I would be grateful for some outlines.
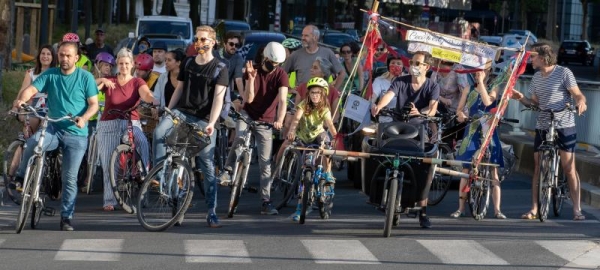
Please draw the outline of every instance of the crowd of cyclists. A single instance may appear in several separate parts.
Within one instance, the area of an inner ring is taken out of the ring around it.
[[[227,33],[222,42],[218,41],[214,29],[207,26],[198,26],[192,48],[169,50],[163,42],[138,41],[140,54],[134,56],[130,48],[123,48],[113,56],[112,48],[103,43],[105,33],[101,28],[95,32],[95,40],[84,46],[76,34],[68,32],[57,46],[42,46],[36,58],[36,66],[27,71],[20,91],[13,105],[13,110],[21,109],[24,104],[47,108],[47,114],[53,118],[70,114],[76,117],[74,121],[49,124],[44,151],[62,147],[62,198],[60,230],[74,231],[72,222],[78,189],[78,170],[87,149],[88,130],[94,125],[97,129],[97,141],[103,175],[103,211],[113,211],[120,206],[113,194],[109,178],[109,160],[130,120],[133,124],[135,143],[142,159],[150,167],[166,157],[165,138],[173,127],[173,116],[162,114],[161,108],[169,108],[177,117],[199,125],[212,140],[196,157],[196,164],[202,173],[207,209],[206,221],[209,227],[218,228],[221,224],[216,210],[218,184],[227,185],[231,180],[234,151],[230,151],[227,162],[217,175],[214,158],[217,125],[222,121],[231,121],[227,113],[230,106],[246,118],[270,124],[253,130],[258,156],[260,176],[261,214],[278,214],[270,199],[271,185],[277,172],[271,172],[272,160],[281,161],[284,149],[294,140],[306,144],[328,144],[339,135],[335,123],[342,121],[339,107],[349,92],[361,93],[368,83],[368,75],[363,69],[364,60],[357,58],[360,48],[357,44],[344,44],[339,49],[339,58],[333,51],[318,44],[320,33],[316,26],[308,25],[303,29],[301,40],[289,38],[280,43],[271,42],[261,48],[255,59],[242,59],[236,50],[241,47],[242,37],[234,33]],[[385,67],[386,72],[375,78],[372,84],[371,113],[380,122],[393,122],[393,117],[379,116],[379,111],[386,107],[399,110],[409,107],[410,114],[434,116],[439,112],[456,115],[456,120],[443,139],[457,145],[457,160],[470,161],[481,145],[481,136],[488,128],[483,121],[468,121],[491,111],[498,105],[501,90],[488,69],[466,74],[458,71],[465,68],[460,65],[435,59],[428,52],[416,51],[411,59],[385,52],[388,48],[379,43],[374,59],[374,67]],[[539,71],[534,75],[531,89],[515,90],[511,98],[527,105],[535,105],[543,109],[560,109],[568,104],[576,105],[580,114],[586,111],[586,101],[568,68],[556,65],[556,54],[549,45],[541,43],[532,47],[532,65]],[[560,114],[558,129],[563,168],[568,178],[573,202],[574,220],[585,220],[580,208],[579,181],[575,168],[574,150],[576,138],[572,111]],[[425,182],[420,191],[420,226],[427,229],[432,225],[427,215],[427,193],[432,179],[418,179]],[[28,141],[19,160],[28,160],[36,143],[38,123],[32,120],[24,132]],[[140,101],[155,105],[151,111],[133,111],[128,119],[122,119],[116,115],[104,113],[96,120],[97,111],[126,110],[136,106]],[[494,218],[505,219],[500,207],[500,184],[497,171],[493,171]],[[10,188],[19,190],[27,162],[21,162],[19,168],[7,173]],[[503,166],[499,135],[495,132],[490,146],[491,162]],[[537,216],[536,174],[532,182],[532,208],[521,218],[532,219]],[[243,121],[237,121],[230,141],[233,150],[247,127]],[[536,147],[549,118],[541,112],[536,127]],[[450,215],[456,219],[464,215],[465,193],[460,191],[458,209]],[[325,159],[323,178],[329,183],[335,183],[329,159]],[[277,150],[273,144],[274,130],[285,140]],[[292,220],[299,220],[300,203]],[[461,179],[461,191],[469,179]],[[537,164],[539,159],[537,151],[534,157]],[[468,173],[471,168],[467,166],[462,170]]]

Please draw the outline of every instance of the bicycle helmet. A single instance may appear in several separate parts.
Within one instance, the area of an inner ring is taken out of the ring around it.
[[[100,62],[105,62],[113,66],[115,66],[116,65],[114,57],[109,53],[105,52],[101,52],[99,53],[98,53],[95,59],[95,64],[97,64]]]
[[[302,45],[300,40],[293,38],[287,38],[281,43],[285,49],[286,48],[287,48],[291,50],[295,50],[301,47],[301,45]]]
[[[282,63],[285,61],[286,57],[286,53],[285,49],[280,43],[276,42],[271,42],[266,45],[266,46],[263,52],[263,56],[272,61],[276,63]]]
[[[78,43],[79,45],[80,41],[79,36],[77,34],[73,33],[67,33],[63,36],[62,41],[63,42],[67,42]]]
[[[137,69],[144,70],[148,71],[153,69],[154,65],[153,57],[151,55],[144,53],[140,53],[142,54],[137,55],[135,59],[135,66]]]
[[[325,91],[327,93],[329,89],[328,88],[329,86],[326,80],[320,77],[313,77],[315,78],[311,78],[307,83],[307,89],[309,89],[312,87],[317,86],[322,87]]]

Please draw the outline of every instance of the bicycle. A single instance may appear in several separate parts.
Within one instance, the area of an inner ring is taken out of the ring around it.
[[[40,137],[34,150],[34,154],[29,158],[23,182],[23,191],[21,195],[21,206],[17,217],[16,228],[16,233],[20,233],[23,229],[30,211],[32,211],[31,222],[32,230],[36,227],[43,212],[49,215],[54,215],[54,210],[45,206],[45,197],[40,195],[41,186],[44,181],[44,169],[47,168],[45,163],[47,154],[43,149],[46,132],[49,122],[58,122],[66,120],[74,121],[74,116],[68,115],[58,118],[50,118],[47,114],[44,116],[39,115],[35,108],[29,105],[23,105],[23,108],[41,120],[40,127]],[[51,170],[46,172],[51,173]]]
[[[303,151],[301,160],[303,161],[302,168],[302,181],[299,181],[298,186],[298,194],[301,194],[302,205],[299,220],[299,224],[304,224],[308,209],[316,201],[318,205],[319,212],[322,219],[328,219],[331,215],[335,193],[334,183],[328,183],[324,177],[323,160],[324,157],[320,155],[320,147],[324,147],[324,144],[320,145],[309,145],[305,148],[299,148]]]
[[[10,143],[5,152],[2,166],[3,170],[3,178],[5,182],[5,188],[8,196],[15,204],[20,205],[21,197],[16,185],[13,189],[9,183],[14,177],[17,169],[22,159],[22,154],[24,149],[26,140],[33,135],[30,124],[29,119],[31,113],[27,112],[15,114],[24,116],[24,125],[23,130],[19,132],[17,138]]]
[[[273,182],[271,186],[271,201],[273,202],[273,206],[278,210],[280,210],[284,207],[292,205],[292,201],[299,198],[298,187],[298,180],[300,175],[301,161],[302,151],[294,149],[300,145],[297,139],[284,149],[282,161],[277,163],[277,167],[273,176]]]
[[[560,215],[564,201],[569,198],[570,194],[568,183],[560,162],[559,146],[557,142],[558,133],[556,130],[556,123],[555,114],[567,110],[571,112],[577,111],[568,105],[560,110],[542,110],[536,106],[530,106],[522,111],[528,110],[540,112],[546,112],[550,114],[550,126],[544,137],[542,136],[542,142],[539,149],[540,153],[539,162],[538,203],[538,218],[542,223],[547,219],[551,201],[553,206],[553,212],[556,218]]]
[[[194,177],[192,169],[189,163],[189,159],[196,156],[202,149],[210,144],[210,138],[201,127],[193,123],[186,122],[167,108],[163,108],[170,117],[174,124],[172,130],[165,136],[165,143],[167,147],[167,155],[165,159],[154,165],[142,183],[137,200],[137,217],[141,225],[148,231],[163,231],[169,228],[182,219],[192,200],[194,184]]]
[[[145,164],[135,143],[133,128],[133,121],[131,118],[132,113],[139,107],[151,107],[140,101],[136,106],[126,110],[110,109],[107,114],[118,114],[121,119],[127,119],[127,127],[124,133],[121,137],[121,144],[117,146],[111,155],[109,163],[109,177],[112,189],[116,200],[126,212],[132,214],[136,212],[135,201],[142,180],[147,174],[149,164]]]
[[[255,147],[252,146],[252,135],[258,126],[265,126],[269,128],[273,128],[272,124],[264,122],[251,120],[249,117],[245,116],[234,110],[229,111],[236,118],[246,123],[247,127],[242,137],[237,138],[235,143],[236,147],[231,149],[230,151],[235,151],[236,156],[231,177],[232,181],[228,184],[231,188],[231,195],[228,210],[228,217],[232,218],[236,211],[238,205],[242,190],[245,189],[252,193],[256,193],[258,189],[251,187],[246,187],[247,177],[252,157],[252,153]]]
[[[81,166],[82,166],[79,172],[79,176],[86,176],[82,180],[83,186],[81,189],[81,191],[89,195],[93,189],[93,184],[97,172],[97,168],[101,165],[100,156],[98,152],[97,137],[97,125],[91,128],[91,133],[88,138],[88,150],[85,155]],[[102,110],[98,110],[97,115],[96,121],[100,121],[102,112]],[[99,103],[100,108],[104,108],[104,101]]]

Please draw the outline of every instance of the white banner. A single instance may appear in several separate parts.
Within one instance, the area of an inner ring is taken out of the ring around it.
[[[434,58],[440,59],[457,63],[467,66],[475,68],[484,69],[491,64],[491,59],[485,57],[467,53],[450,50],[422,43],[414,42],[410,42],[407,50],[411,53],[418,51],[425,51],[431,53]]]
[[[472,54],[478,56],[484,57],[488,59],[493,59],[496,57],[498,49],[494,47],[449,36],[443,35],[439,35],[429,32],[414,30],[408,30],[406,36],[406,40],[424,43],[443,48],[452,49],[466,53]]]

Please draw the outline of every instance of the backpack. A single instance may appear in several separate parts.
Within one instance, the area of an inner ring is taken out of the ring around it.
[[[223,120],[227,119],[229,111],[231,107],[231,102],[230,89],[231,85],[228,85],[225,90],[226,91],[220,116]],[[215,80],[218,76],[221,70],[226,67],[226,64],[220,61],[219,62],[217,66],[214,71],[212,79]],[[193,59],[195,59],[195,56],[191,57],[187,57],[185,65],[183,70],[186,70]]]

